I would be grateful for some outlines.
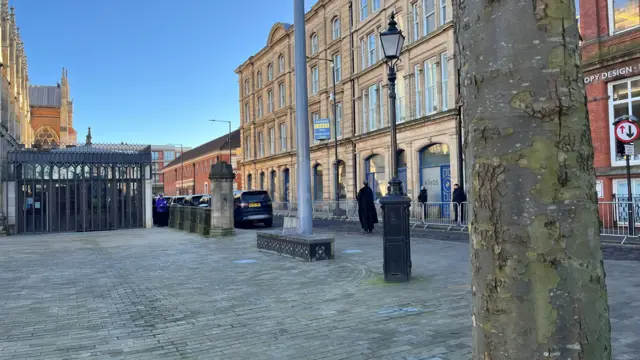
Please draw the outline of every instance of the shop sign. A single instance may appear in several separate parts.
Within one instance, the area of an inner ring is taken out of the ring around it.
[[[634,64],[636,65],[631,65],[619,67],[606,71],[604,71],[584,77],[585,84],[604,81],[613,81],[622,78],[631,76],[640,73],[640,64]]]

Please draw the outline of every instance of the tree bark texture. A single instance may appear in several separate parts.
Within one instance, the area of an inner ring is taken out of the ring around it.
[[[471,213],[470,217],[473,307],[473,360],[583,359],[606,360],[611,358],[610,327],[604,269],[600,245],[592,146],[578,44],[578,31],[573,0],[486,0],[482,1],[454,0],[456,43],[456,55],[461,83],[464,119],[466,172],[471,175],[468,184]]]

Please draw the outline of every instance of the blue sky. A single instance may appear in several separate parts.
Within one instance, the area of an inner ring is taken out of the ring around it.
[[[231,120],[235,129],[239,121],[238,82],[234,70],[251,55],[265,46],[269,30],[276,21],[293,22],[293,0],[267,0],[225,1],[223,7],[220,0],[110,0],[106,1],[82,0],[15,0],[9,2],[16,7],[16,16],[28,58],[30,84],[35,85],[54,85],[60,80],[62,66],[68,69],[71,94],[74,99],[74,127],[78,132],[78,141],[84,141],[88,125],[92,127],[93,142],[120,142],[164,144],[171,143],[196,146],[227,132],[227,124],[207,122],[212,118]],[[307,10],[316,1],[305,0]]]

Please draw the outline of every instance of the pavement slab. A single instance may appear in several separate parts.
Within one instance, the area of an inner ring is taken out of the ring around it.
[[[4,237],[0,242],[0,359],[322,359],[465,360],[471,358],[470,275],[468,244],[419,238],[412,241],[413,281],[405,284],[385,284],[382,274],[382,240],[379,234],[365,235],[334,228],[319,228],[318,232],[332,232],[336,240],[335,260],[310,263],[258,251],[256,247],[256,229],[239,230],[234,238],[209,239],[167,228],[142,229],[107,232]],[[640,269],[638,261],[605,261],[610,301],[614,359],[636,359],[640,348],[640,279],[634,276]]]

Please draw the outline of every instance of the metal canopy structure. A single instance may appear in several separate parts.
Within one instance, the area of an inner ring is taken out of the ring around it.
[[[135,145],[96,145],[90,144],[46,149],[22,149],[9,152],[7,159],[8,170],[7,179],[9,185],[6,198],[9,217],[9,233],[16,234],[113,230],[129,228],[140,228],[145,226],[145,201],[146,197],[145,180],[150,180],[151,147]]]

